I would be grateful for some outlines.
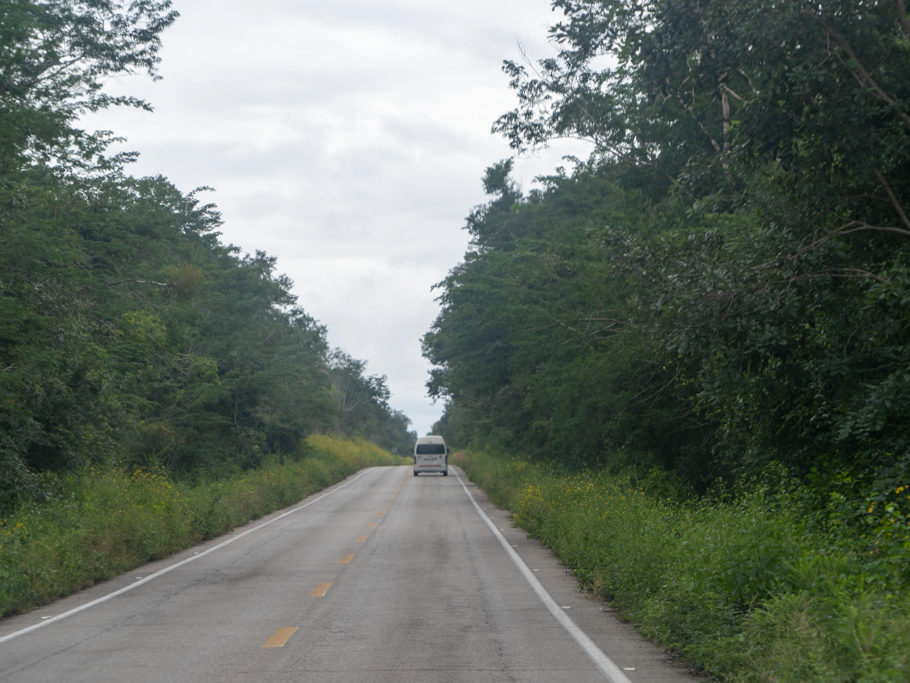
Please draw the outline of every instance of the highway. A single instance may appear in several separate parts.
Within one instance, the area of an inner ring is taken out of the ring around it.
[[[620,621],[610,609],[577,589],[576,581],[550,552],[510,524],[508,514],[496,508],[458,469],[450,466],[450,476],[412,476],[410,467],[367,469],[297,505],[251,523],[229,534],[42,608],[0,622],[0,680],[11,682],[258,682],[563,681],[668,682],[696,680]]]

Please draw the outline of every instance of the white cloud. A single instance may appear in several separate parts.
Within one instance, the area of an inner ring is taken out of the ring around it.
[[[331,3],[290,0],[176,0],[182,18],[163,36],[162,82],[122,78],[112,89],[147,98],[156,108],[154,115],[136,111],[104,112],[87,122],[128,137],[127,148],[142,152],[133,174],[164,174],[186,192],[202,184],[216,188],[207,198],[217,204],[223,215],[222,239],[250,252],[260,249],[278,257],[278,270],[292,278],[302,307],[328,327],[330,343],[367,362],[369,373],[387,375],[394,407],[404,411],[423,434],[442,411],[424,396],[427,366],[420,354],[420,339],[438,313],[431,287],[461,260],[468,239],[461,226],[472,207],[484,200],[480,180],[485,167],[511,154],[505,141],[489,134],[492,121],[515,104],[499,65],[503,59],[520,59],[519,40],[535,58],[550,55],[545,28],[554,21],[547,0],[470,0],[442,3],[432,0],[335,0]],[[520,162],[517,177],[526,188],[534,175],[552,170],[559,158],[557,152]]]

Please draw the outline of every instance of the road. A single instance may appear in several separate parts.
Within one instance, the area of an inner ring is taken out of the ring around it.
[[[410,467],[368,469],[323,492],[227,535],[24,615],[0,621],[0,681],[18,682],[269,681],[369,682],[386,681],[687,681],[693,679],[595,600],[582,593],[557,559],[519,529],[453,466],[449,476],[411,476]]]

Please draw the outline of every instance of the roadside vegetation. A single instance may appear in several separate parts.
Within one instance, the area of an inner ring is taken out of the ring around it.
[[[199,198],[206,188],[184,192],[163,177],[132,178],[126,171],[133,154],[111,153],[112,132],[83,130],[80,116],[114,105],[151,108],[145,101],[106,94],[107,80],[126,73],[157,75],[161,34],[177,17],[168,0],[78,2],[71,0],[8,0],[0,3],[0,517],[14,515],[23,506],[55,504],[71,479],[95,471],[101,478],[165,471],[179,483],[232,479],[278,460],[301,460],[300,444],[312,433],[338,433],[366,438],[391,451],[406,453],[415,439],[406,416],[390,407],[386,377],[367,373],[366,363],[328,345],[327,331],[298,304],[289,279],[277,271],[277,259],[265,253],[246,254],[219,239],[220,214]]]
[[[173,479],[165,469],[89,468],[58,478],[52,503],[25,505],[0,522],[0,617],[34,607],[227,532],[247,522],[293,504],[365,467],[402,464],[408,462],[365,440],[311,434],[302,445],[299,460],[268,459],[263,466],[224,478],[202,477],[193,483]]]
[[[556,0],[565,17],[551,29],[558,55],[537,64],[505,63],[520,106],[499,118],[495,127],[520,151],[574,136],[590,141],[593,151],[525,191],[512,180],[510,159],[490,166],[483,179],[491,200],[468,215],[469,251],[437,287],[442,310],[423,340],[425,356],[434,364],[428,387],[449,405],[440,426],[455,445],[488,436],[532,457],[573,466],[627,465],[672,471],[699,493],[721,480],[734,483],[777,463],[825,496],[833,489],[860,500],[910,483],[910,83],[910,21],[902,0],[767,3],[763,0]]]
[[[433,364],[428,387],[447,407],[435,429],[453,445],[471,448],[470,474],[500,497],[523,526],[562,553],[584,583],[610,599],[644,630],[720,678],[793,681],[906,680],[910,607],[908,603],[908,522],[910,518],[910,74],[910,21],[904,0],[793,2],[698,0],[553,0],[552,58],[504,63],[518,105],[493,124],[519,153],[574,137],[591,143],[588,159],[573,159],[529,189],[517,186],[510,158],[489,166],[482,180],[490,199],[468,214],[469,249],[437,288],[441,312],[423,339],[424,356]],[[520,453],[519,462],[494,456]]]
[[[125,171],[134,154],[109,152],[114,133],[82,129],[80,116],[112,105],[151,109],[146,101],[106,93],[105,82],[119,75],[144,72],[156,78],[162,32],[178,18],[169,0],[120,1],[6,0],[0,4],[0,616],[24,610],[218,534],[295,501],[365,466],[395,462],[390,452],[407,453],[415,438],[406,415],[391,408],[385,376],[367,374],[366,363],[328,346],[327,331],[298,304],[289,279],[277,272],[277,259],[261,251],[246,255],[219,240],[220,215],[213,205],[199,201],[204,187],[185,193],[162,176],[135,178]]]
[[[894,513],[897,499],[907,500],[910,489],[903,487],[890,492],[890,501],[872,505],[862,514],[836,496],[821,514],[796,485],[775,471],[735,492],[717,491],[712,496],[695,499],[670,478],[654,473],[641,477],[586,470],[569,473],[544,465],[474,450],[456,455],[456,462],[499,504],[511,510],[515,523],[553,549],[575,573],[580,584],[607,600],[648,637],[678,653],[719,681],[906,681],[910,651],[910,521]]]

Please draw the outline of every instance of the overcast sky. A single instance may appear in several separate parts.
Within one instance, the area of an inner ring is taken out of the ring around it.
[[[511,154],[505,139],[490,134],[491,122],[516,104],[501,68],[502,59],[521,59],[521,47],[535,61],[553,53],[546,30],[557,19],[546,0],[174,0],[181,17],[163,36],[161,80],[119,79],[110,90],[144,97],[156,108],[154,113],[126,110],[103,113],[88,120],[89,126],[111,129],[142,155],[131,168],[132,175],[164,174],[185,193],[204,184],[215,189],[201,197],[216,204],[223,216],[222,239],[248,253],[261,249],[278,258],[278,271],[291,277],[302,308],[328,328],[329,343],[368,363],[368,375],[387,375],[392,407],[405,412],[420,435],[427,432],[444,408],[426,397],[427,363],[421,356],[420,341],[439,311],[431,287],[462,259],[467,243],[463,220],[474,206],[485,201],[480,180],[486,167]],[[536,175],[551,172],[572,149],[562,146],[518,162],[515,177],[526,190]]]

